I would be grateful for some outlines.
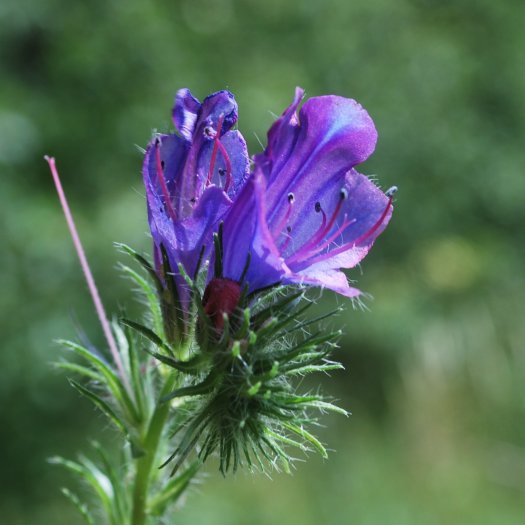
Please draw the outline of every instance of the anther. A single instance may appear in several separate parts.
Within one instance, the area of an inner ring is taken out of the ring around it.
[[[282,254],[283,253],[287,250],[292,238],[291,233],[293,228],[289,225],[287,225],[286,228],[287,235],[285,236],[285,240],[279,248]]]
[[[391,197],[398,191],[398,187],[396,186],[391,186],[385,193],[385,195],[390,198]]]
[[[315,211],[318,213],[320,213],[322,209],[320,202],[319,201],[315,203]]]
[[[345,187],[340,190],[340,196],[341,200],[346,200],[348,197],[348,192]]]
[[[287,196],[287,201],[288,203],[287,208],[284,214],[274,231],[274,235],[276,239],[283,233],[285,227],[289,220],[291,216],[295,199],[294,193],[290,192]]]
[[[204,130],[203,130],[205,135],[209,138],[213,138],[215,137],[217,132],[216,131],[212,126],[205,126]]]
[[[226,169],[222,168],[220,168],[219,167],[218,172],[220,176],[224,176],[226,173]]]

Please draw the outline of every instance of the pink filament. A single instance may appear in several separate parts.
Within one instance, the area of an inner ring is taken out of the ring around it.
[[[326,216],[323,211],[323,220],[321,225],[317,232],[314,235],[311,240],[306,243],[298,250],[294,256],[287,260],[287,264],[293,264],[293,263],[306,258],[305,253],[309,254],[312,249],[316,248],[319,242],[329,233],[333,226],[341,209],[344,199],[340,198],[334,211],[327,224],[326,221]]]
[[[309,261],[309,264],[315,264],[315,263],[326,259],[330,257],[334,257],[339,254],[354,248],[375,233],[382,224],[387,215],[390,208],[392,204],[392,197],[390,197],[384,210],[382,214],[376,223],[366,232],[356,240],[345,244],[325,254],[323,254]]]
[[[288,207],[282,219],[276,228],[275,228],[273,236],[276,240],[278,239],[280,235],[284,233],[284,229],[291,215],[293,206],[293,200],[288,200]],[[281,249],[284,250],[284,247]]]
[[[162,164],[160,152],[160,142],[158,139],[155,145],[156,165],[157,177],[158,177],[165,202],[165,206],[169,214],[173,221],[176,221],[176,214],[172,206],[170,194],[169,193],[164,175],[164,170]]]
[[[84,273],[93,302],[106,339],[118,371],[128,391],[131,392],[129,381],[124,369],[122,361],[101,300],[82,245],[65,195],[63,190],[58,172],[56,168],[55,159],[46,155],[44,158],[48,163],[66,220],[82,269]]]
[[[352,243],[355,245],[357,245],[361,243],[369,237],[373,235],[381,225],[386,217],[390,208],[392,204],[393,197],[390,197],[384,210],[382,214],[378,220],[368,231]]]
[[[282,253],[284,253],[288,247],[290,243],[292,237],[290,233],[290,232],[287,231],[287,235],[285,240],[284,242],[280,247],[281,254]]]
[[[356,222],[356,219],[348,220],[345,214],[343,223],[331,236],[326,239],[323,243],[316,247],[311,249],[305,253],[303,253],[301,257],[295,257],[295,260],[292,262],[301,262],[324,250],[326,248],[340,235],[342,234],[347,227]]]
[[[219,140],[215,139],[217,140],[217,145],[220,150],[224,160],[226,167],[226,180],[225,185],[223,190],[227,192],[230,186],[232,181],[231,170],[231,162],[228,155],[227,151],[223,144]]]
[[[224,118],[222,114],[218,122],[217,127],[210,163],[209,170],[206,182],[206,187],[210,185],[211,183],[215,166],[218,149],[219,147],[220,135]]]

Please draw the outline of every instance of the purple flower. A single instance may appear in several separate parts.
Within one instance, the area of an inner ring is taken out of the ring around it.
[[[217,224],[232,203],[233,198],[246,179],[249,163],[245,140],[239,132],[231,129],[237,119],[237,105],[232,94],[227,91],[220,91],[208,96],[201,104],[186,88],[177,93],[173,115],[174,123],[180,134],[157,134],[147,147],[143,167],[143,177],[146,191],[149,224],[154,243],[154,258],[157,271],[164,283],[166,278],[166,271],[161,251],[165,252],[175,283],[180,308],[186,314],[189,307],[189,294],[184,279],[178,272],[178,265],[182,264],[187,274],[193,277],[202,258],[206,259],[211,246],[212,234]]]
[[[392,191],[384,193],[365,176],[357,172],[354,167],[368,158],[375,148],[377,133],[373,122],[367,112],[355,101],[337,96],[315,97],[305,102],[297,115],[297,109],[303,97],[303,90],[297,88],[294,101],[268,131],[268,144],[264,152],[256,156],[254,171],[224,218],[223,235],[222,276],[232,282],[247,282],[251,292],[277,283],[300,284],[326,287],[351,298],[360,294],[359,290],[351,287],[341,269],[354,267],[365,257],[377,237],[385,228],[392,214]]]

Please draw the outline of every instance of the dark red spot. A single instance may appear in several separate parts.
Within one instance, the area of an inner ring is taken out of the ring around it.
[[[203,306],[206,313],[212,320],[217,330],[222,330],[224,326],[223,313],[231,315],[237,306],[241,295],[241,287],[239,283],[230,279],[224,278],[213,278],[206,287],[203,298]]]

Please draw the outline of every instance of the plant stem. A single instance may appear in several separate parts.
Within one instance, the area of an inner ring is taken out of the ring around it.
[[[144,448],[145,454],[136,460],[136,472],[133,493],[133,504],[131,520],[131,525],[145,525],[147,517],[146,512],[146,508],[153,464],[157,455],[159,444],[169,411],[171,403],[167,402],[162,403],[160,399],[172,390],[177,380],[177,374],[172,372],[168,376],[161,392],[151,419],[144,442]]]

